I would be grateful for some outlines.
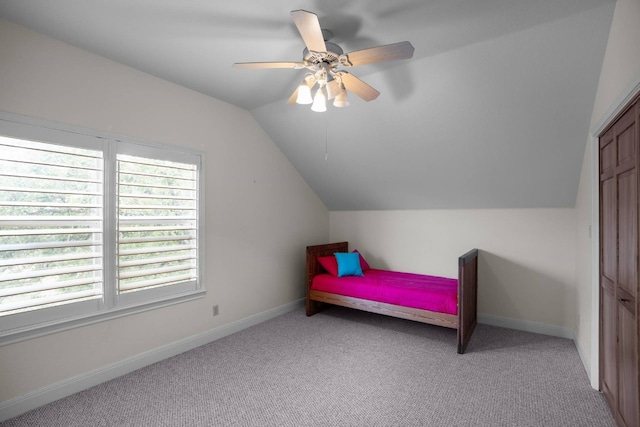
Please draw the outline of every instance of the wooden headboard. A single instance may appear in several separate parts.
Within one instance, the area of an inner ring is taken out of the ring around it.
[[[325,272],[324,268],[318,263],[317,258],[323,256],[331,256],[338,252],[348,252],[348,242],[339,242],[335,243],[312,246],[306,247],[306,269],[307,273],[306,282],[307,290],[310,289],[312,278],[319,274]]]
[[[309,292],[311,285],[312,279],[317,275],[325,272],[324,268],[318,263],[317,258],[323,256],[330,256],[337,252],[348,252],[348,242],[339,242],[313,246],[307,246],[306,251],[306,276],[307,314],[313,304],[309,299]]]

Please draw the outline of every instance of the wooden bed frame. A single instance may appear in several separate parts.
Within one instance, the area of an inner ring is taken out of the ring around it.
[[[306,247],[306,315],[311,316],[322,310],[326,304],[340,305],[346,307],[450,328],[457,329],[457,353],[463,354],[477,323],[477,269],[478,249],[473,249],[459,257],[458,280],[458,314],[454,315],[407,307],[357,298],[321,291],[311,290],[312,279],[317,275],[326,272],[317,261],[318,257],[332,255],[336,252],[348,252],[348,241],[321,245],[311,246]]]

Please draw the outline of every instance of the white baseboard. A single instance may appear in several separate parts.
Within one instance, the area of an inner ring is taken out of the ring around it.
[[[478,322],[485,324],[518,330],[546,335],[554,336],[574,340],[575,338],[575,331],[569,328],[532,321],[508,318],[478,313]]]
[[[591,368],[590,364],[588,360],[585,356],[585,354],[582,348],[579,344],[577,340],[573,339],[576,346],[577,351],[584,367],[587,375],[590,381],[590,385],[597,390],[599,389],[598,378],[593,378],[592,375]]]
[[[280,306],[214,329],[143,353],[138,355],[68,379],[50,385],[22,396],[0,403],[0,422],[12,418],[39,407],[131,372],[157,362],[222,338],[304,306],[304,298],[296,301]]]

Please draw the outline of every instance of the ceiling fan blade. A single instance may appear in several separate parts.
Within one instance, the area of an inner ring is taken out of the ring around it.
[[[352,52],[347,54],[348,63],[343,64],[354,66],[405,59],[413,57],[414,47],[407,41],[397,43],[375,47]]]
[[[304,64],[299,62],[246,62],[242,63],[234,63],[233,67],[237,69],[283,69],[281,68],[299,69],[304,68]]]
[[[291,12],[291,16],[306,46],[310,52],[326,52],[326,47],[324,39],[317,15],[311,12],[303,10],[295,10]]]
[[[377,90],[367,84],[363,81],[349,73],[342,71],[340,74],[343,83],[347,89],[366,101],[370,101],[375,99],[381,94]]]

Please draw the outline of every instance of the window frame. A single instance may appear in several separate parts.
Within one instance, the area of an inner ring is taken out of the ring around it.
[[[153,142],[142,141],[131,138],[23,116],[0,112],[0,135],[13,138],[102,151],[104,161],[103,198],[103,294],[101,298],[33,310],[21,313],[0,316],[0,346],[74,328],[201,298],[206,294],[204,283],[205,271],[205,157],[203,152],[189,148]],[[154,159],[178,161],[197,165],[197,188],[196,193],[197,216],[196,220],[197,234],[196,260],[197,266],[197,279],[193,282],[137,291],[127,295],[119,295],[117,291],[117,242],[116,235],[118,228],[116,158],[117,154],[129,154]]]

